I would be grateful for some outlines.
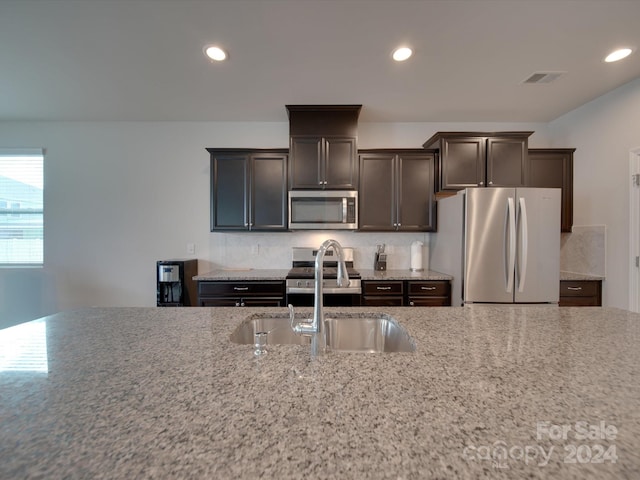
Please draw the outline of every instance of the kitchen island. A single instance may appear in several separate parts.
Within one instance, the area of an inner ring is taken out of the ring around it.
[[[241,321],[253,314],[287,309],[233,308],[92,308],[62,313],[0,331],[4,372],[0,372],[0,478],[394,478],[638,478],[640,474],[640,315],[612,308],[486,307],[456,308],[351,308],[349,312],[384,312],[394,316],[416,341],[415,353],[336,353],[310,358],[308,345],[270,345],[266,356],[254,357],[252,345],[231,344],[228,336]],[[17,350],[21,342],[32,348],[29,371],[10,371],[8,345]],[[342,309],[326,308],[327,314]]]

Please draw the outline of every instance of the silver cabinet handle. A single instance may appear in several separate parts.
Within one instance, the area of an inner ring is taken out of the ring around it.
[[[483,186],[484,184],[485,183],[481,181],[480,183],[479,181],[479,186]]]
[[[422,285],[421,290],[427,290],[431,291],[436,289],[436,287],[434,286],[426,287],[428,286],[423,286]]]
[[[568,286],[567,289],[570,290],[577,291],[581,291],[582,289],[582,287],[574,287]]]
[[[377,286],[376,289],[379,290],[391,290],[391,286]]]
[[[415,305],[414,301],[410,301],[409,304],[410,302],[410,306],[415,306]]]
[[[235,291],[246,291],[250,288],[248,287],[240,287],[234,286],[233,289]]]
[[[235,305],[236,307],[240,307],[240,302],[236,302]]]

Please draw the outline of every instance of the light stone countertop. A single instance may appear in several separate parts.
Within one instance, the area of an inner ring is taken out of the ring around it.
[[[289,271],[288,269],[219,269],[194,276],[192,280],[201,281],[264,281],[273,280],[284,281]]]
[[[220,269],[194,276],[193,279],[197,281],[221,281],[284,280],[290,270],[278,269]],[[427,270],[420,272],[413,272],[409,270],[398,270],[376,271],[372,269],[355,269],[360,273],[363,280],[452,280],[451,276],[443,273]]]
[[[585,280],[590,281],[601,281],[605,280],[605,277],[596,275],[578,273],[562,271],[560,273],[560,281],[583,281]]]
[[[8,346],[18,348],[20,334],[31,330],[32,345],[47,353],[48,373],[0,372],[0,479],[69,478],[317,479],[531,478],[628,479],[640,477],[640,315],[612,308],[580,308],[493,306],[457,308],[350,308],[349,312],[384,312],[394,316],[416,341],[415,353],[377,354],[334,352],[312,360],[306,345],[273,345],[264,358],[254,358],[251,345],[230,344],[229,335],[241,321],[254,313],[287,313],[285,308],[94,308],[62,313],[0,331],[0,364],[6,365]],[[46,346],[34,333],[46,331]],[[586,430],[595,438],[581,438]]]
[[[409,270],[397,270],[376,271],[372,269],[366,269],[362,270],[359,270],[362,280],[423,280],[427,281],[432,280],[451,280],[454,278],[447,274],[431,270],[427,270],[416,272]]]

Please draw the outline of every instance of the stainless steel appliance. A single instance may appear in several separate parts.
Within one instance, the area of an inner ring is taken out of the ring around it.
[[[441,199],[438,203],[438,232],[431,237],[431,269],[453,275],[452,288],[452,304],[495,303],[559,303],[560,215],[561,189],[533,188],[469,188],[452,197]]]
[[[289,192],[289,217],[288,228],[294,230],[330,229],[335,230],[354,230],[358,228],[358,192],[347,190],[294,190]]]
[[[193,276],[197,275],[197,259],[189,259],[185,260],[165,260],[157,261],[156,267],[157,277],[157,306],[161,307],[180,306],[196,306],[197,302],[197,294],[196,283],[193,279]]]
[[[348,287],[337,287],[337,258],[334,250],[328,250],[323,260],[323,297],[325,306],[360,306],[361,284],[361,275],[354,269],[353,248],[344,247],[343,251],[350,283]],[[315,272],[314,267],[318,248],[294,247],[292,251],[292,266],[285,279],[287,303],[296,306],[312,306],[314,299]]]

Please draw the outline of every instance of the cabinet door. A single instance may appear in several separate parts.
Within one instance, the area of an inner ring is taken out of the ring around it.
[[[469,187],[483,186],[485,177],[485,145],[486,141],[484,137],[464,137],[460,138],[442,138],[440,166],[441,174],[441,190],[460,190]]]
[[[492,187],[521,187],[526,185],[528,172],[527,163],[528,156],[527,152],[528,140],[525,138],[487,138],[487,186]]]
[[[325,188],[344,189],[357,189],[358,185],[358,164],[356,156],[356,140],[352,137],[325,137],[324,142],[324,163],[322,176]]]
[[[243,298],[242,301],[241,306],[252,307],[279,307],[283,306],[284,297],[265,297],[263,298]]]
[[[529,177],[528,186],[534,187],[557,188],[561,188],[561,231],[566,232],[571,232],[573,221],[573,153],[576,149],[531,149],[528,151],[529,163]]]
[[[203,297],[199,299],[199,306],[204,307],[229,307],[240,306],[240,298],[229,298]]]
[[[324,187],[322,173],[323,138],[319,136],[292,136],[290,146],[289,177],[291,188],[296,189],[320,189]]]
[[[287,156],[283,154],[267,153],[252,155],[251,170],[250,230],[287,230],[287,187],[286,172]]]
[[[359,231],[395,231],[396,217],[395,165],[395,155],[391,153],[368,153],[361,154],[359,159],[360,167],[359,212]]]
[[[435,158],[434,154],[412,155],[399,154],[397,162],[398,176],[398,202],[397,229],[404,231],[434,231],[436,224],[436,208],[434,187]]]
[[[248,213],[247,202],[248,176],[249,154],[224,154],[212,155],[211,162],[211,230],[246,230],[248,226]]]

